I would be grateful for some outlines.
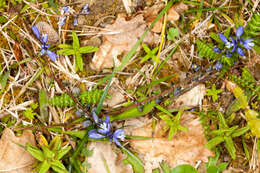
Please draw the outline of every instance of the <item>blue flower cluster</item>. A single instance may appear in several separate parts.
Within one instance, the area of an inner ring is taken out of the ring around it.
[[[62,8],[61,13],[61,17],[59,18],[58,25],[61,26],[65,25],[67,17],[67,15],[69,15],[73,13],[72,9],[70,9],[70,7],[65,6],[63,7]],[[78,25],[78,21],[77,19],[78,15],[88,15],[89,13],[89,6],[87,3],[82,9],[80,13],[75,15],[74,14],[74,18],[73,25],[76,26]]]
[[[229,40],[224,34],[220,33],[219,36],[219,37],[224,44],[227,49],[221,49],[217,47],[213,48],[213,51],[221,54],[227,57],[231,57],[234,52],[236,51],[240,56],[244,57],[245,55],[243,48],[250,50],[252,46],[253,47],[254,46],[253,39],[250,38],[245,40],[240,36],[242,36],[244,32],[244,28],[241,26],[240,25],[237,29],[236,34],[236,39],[232,38],[234,37],[229,37]],[[222,67],[223,66],[221,62],[219,60],[215,65],[216,70],[218,70],[219,71]]]
[[[111,123],[109,120],[109,116],[106,116],[104,121],[98,118],[98,117],[95,111],[97,110],[94,108],[91,113],[94,120],[98,127],[98,129],[94,129],[88,132],[89,138],[94,139],[99,139],[107,137],[109,138],[109,141],[114,141],[117,146],[121,146],[119,139],[124,142],[125,134],[123,129],[118,129],[113,133],[111,130]]]
[[[51,59],[53,61],[55,61],[56,60],[58,56],[53,52],[49,50],[50,44],[47,44],[48,39],[48,35],[46,34],[42,34],[42,38],[41,39],[41,35],[36,25],[32,27],[32,30],[33,32],[37,38],[41,43],[41,49],[40,54],[43,55],[46,53]]]
[[[237,53],[242,56],[245,56],[245,54],[242,48],[245,48],[249,50],[254,46],[253,39],[250,38],[245,40],[241,37],[244,32],[244,28],[241,26],[239,26],[236,32],[236,39],[232,38],[234,37],[229,37],[229,41],[228,39],[225,35],[221,33],[219,34],[219,38],[222,40],[225,45],[225,47],[229,50],[224,51],[224,50],[217,48],[217,47],[213,49],[215,52],[219,53],[223,53],[223,51],[226,57],[231,57],[233,52],[236,50]]]

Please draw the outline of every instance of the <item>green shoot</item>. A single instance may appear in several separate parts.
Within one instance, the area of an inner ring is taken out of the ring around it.
[[[155,54],[157,53],[158,49],[158,47],[153,48],[155,49],[150,50],[150,48],[144,43],[143,42],[142,46],[144,50],[147,54],[142,58],[141,63],[142,63],[146,61],[151,58],[155,61],[156,61],[156,55]]]
[[[206,91],[207,91],[206,95],[211,96],[212,96],[213,101],[216,102],[214,101],[218,100],[218,94],[222,92],[222,90],[220,89],[217,90],[215,84],[213,84],[211,89],[207,89]]]
[[[76,33],[72,31],[73,43],[72,45],[64,44],[60,44],[58,47],[63,49],[57,51],[58,54],[69,55],[75,55],[75,60],[76,64],[75,66],[75,70],[78,71],[78,70],[83,71],[83,61],[81,53],[82,54],[91,53],[96,51],[99,49],[97,48],[92,46],[88,46],[80,47],[80,45],[78,37]]]

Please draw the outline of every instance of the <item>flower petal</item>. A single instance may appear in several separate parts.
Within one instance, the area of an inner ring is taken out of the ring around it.
[[[60,16],[58,23],[56,23],[60,26],[66,25],[65,24],[66,16],[62,16],[61,18]]]
[[[56,60],[58,56],[53,52],[49,50],[47,50],[47,54],[51,59],[52,61],[56,61]]]
[[[252,49],[250,48],[254,46],[254,42],[251,42],[254,40],[250,38],[246,40],[241,44],[245,47],[243,48],[245,48],[249,50]]]
[[[101,121],[97,115],[95,111],[96,111],[96,107],[94,107],[91,112],[92,117],[94,121],[96,124],[100,122]]]
[[[228,40],[225,36],[224,34],[220,33],[219,36],[219,37],[225,44],[229,41]]]
[[[238,46],[237,51],[237,53],[242,56],[245,56],[244,51],[240,48]]]
[[[226,53],[225,56],[227,57],[231,57],[233,55],[230,53]]]
[[[234,38],[230,37],[231,42],[232,40],[233,47],[231,52],[233,53],[235,50],[237,46],[236,41]]]
[[[40,54],[41,56],[45,54],[45,49],[43,47],[40,52]]]
[[[69,7],[67,6],[63,6],[62,9],[65,13],[67,13],[69,9]]]
[[[42,41],[43,43],[47,43],[48,39],[48,35],[47,34],[43,34],[42,37]]]
[[[239,26],[236,32],[236,35],[239,40],[244,31],[244,28],[241,26]]]
[[[74,26],[77,26],[78,24],[77,16],[76,18],[75,16],[73,23]]]
[[[221,62],[220,64],[219,60],[215,65],[216,70],[219,70],[217,71],[221,70],[222,66],[223,66]]]
[[[38,39],[40,40],[40,33],[36,25],[35,24],[32,28],[32,30],[34,34],[37,38]]]
[[[88,15],[89,13],[89,5],[87,3],[82,9],[81,14],[83,14]]]
[[[114,137],[121,140],[122,141],[124,141],[125,137],[125,133],[123,129],[118,129],[114,132],[113,137]]]
[[[88,132],[88,137],[92,139],[98,139],[106,137],[102,135],[98,133],[97,133],[96,129],[94,129]]]
[[[223,52],[222,51],[222,50],[216,47],[212,49],[214,50],[212,51],[219,53]]]

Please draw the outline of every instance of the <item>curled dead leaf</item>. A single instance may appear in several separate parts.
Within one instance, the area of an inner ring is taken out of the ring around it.
[[[88,169],[88,172],[91,173],[103,172],[107,172],[107,168],[109,168],[109,172],[118,173],[125,173],[125,172],[129,173],[133,172],[131,166],[129,165],[125,165],[120,161],[118,160],[116,152],[114,151],[113,150],[111,143],[99,142],[91,142],[88,149],[93,150],[93,155],[88,158],[88,163],[92,164],[91,165],[91,168]]]
[[[19,144],[24,145],[25,147],[26,143],[29,143],[35,146],[35,142],[34,135],[29,131],[25,131],[20,137],[16,137],[12,130],[6,128],[3,132],[0,142],[0,172],[7,173],[30,173],[34,172],[31,169],[33,164],[35,160],[25,149],[18,145]]]
[[[152,169],[156,168],[163,160],[168,162],[171,167],[174,167],[180,164],[188,164],[195,165],[197,161],[201,160],[202,161],[207,162],[209,157],[214,155],[213,152],[206,148],[205,145],[207,141],[204,135],[202,126],[199,119],[191,113],[184,113],[181,120],[181,124],[189,129],[188,132],[179,131],[176,135],[174,135],[172,140],[168,140],[162,132],[163,126],[163,122],[158,123],[158,124],[153,132],[152,122],[144,126],[133,130],[132,133],[133,136],[140,136],[155,137],[150,140],[131,140],[130,144],[138,153],[142,154],[144,160],[145,168],[146,172],[152,172]]]
[[[178,20],[180,16],[179,14],[188,9],[188,6],[182,2],[174,4],[168,11],[167,14],[167,21],[176,21]],[[156,4],[148,9],[147,10],[144,15],[145,19],[149,26],[150,26],[159,13],[164,7],[164,4],[162,3],[158,3],[160,4]],[[157,33],[161,32],[163,24],[163,18],[160,19],[160,20],[156,22],[152,30],[152,31]]]
[[[59,36],[58,34],[53,27],[49,24],[43,21],[41,21],[36,24],[36,25],[38,29],[41,34],[47,34],[48,36],[48,43],[55,43],[59,40]]]
[[[202,105],[202,100],[204,97],[206,93],[206,89],[204,84],[200,84],[193,88],[189,91],[178,97],[175,102],[170,105],[169,104],[169,108],[180,108],[191,107],[189,108],[195,107],[201,105]]]
[[[119,60],[118,61],[117,56],[130,51],[131,49],[135,44],[139,38],[144,32],[146,28],[146,25],[142,15],[138,15],[133,18],[132,19],[127,21],[125,16],[123,15],[118,15],[118,16],[114,23],[106,26],[106,30],[110,30],[113,34],[107,34],[103,35],[103,42],[98,51],[96,51],[91,63],[90,66],[93,70],[97,70],[98,71],[105,68],[111,68],[115,65],[115,66],[119,66],[121,64]],[[147,36],[144,41],[145,42],[150,43],[154,43],[159,41],[159,37],[150,33],[149,32]]]

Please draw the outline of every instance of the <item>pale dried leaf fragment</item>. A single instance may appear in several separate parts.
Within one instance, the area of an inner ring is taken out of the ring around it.
[[[126,173],[131,173],[133,172],[131,166],[129,165],[125,165],[121,162],[123,161],[118,160],[117,155],[113,149],[111,143],[99,142],[91,142],[88,149],[93,150],[93,155],[88,158],[88,164],[89,162],[91,166],[88,170],[89,173],[96,173],[101,172],[99,173],[107,172],[106,167],[106,163],[108,168],[111,173],[123,173],[128,172]]]
[[[181,124],[188,128],[188,132],[178,131],[176,135],[174,135],[172,140],[168,140],[167,136],[162,133],[163,125],[162,120],[157,126],[153,132],[152,123],[146,124],[145,126],[133,130],[132,133],[133,136],[140,136],[155,137],[150,140],[133,140],[129,143],[135,150],[143,156],[143,161],[145,165],[145,173],[151,173],[153,169],[157,167],[161,161],[167,161],[172,168],[180,164],[185,164],[183,163],[194,165],[200,160],[206,162],[208,161],[208,157],[213,156],[213,152],[212,152],[204,146],[207,142],[203,132],[203,128],[198,118],[190,113],[185,113],[182,115]]]
[[[59,38],[59,35],[58,34],[53,27],[49,24],[43,21],[41,21],[36,24],[36,25],[38,29],[42,36],[42,34],[47,34],[48,36],[48,43],[54,43],[58,42]]]
[[[103,42],[98,51],[96,51],[91,63],[90,66],[93,70],[97,70],[98,71],[104,68],[111,68],[115,66],[119,66],[120,62],[117,58],[117,56],[130,51],[131,49],[136,43],[139,38],[144,32],[146,28],[146,25],[142,15],[138,15],[131,19],[132,20],[127,21],[125,16],[123,15],[118,15],[118,16],[114,23],[110,25],[107,25],[105,29],[109,30],[114,32],[111,34],[107,34],[103,35]],[[159,37],[150,33],[148,33],[148,34],[144,40],[144,42],[149,43],[154,43],[159,41]]]
[[[176,21],[178,20],[180,16],[179,14],[188,9],[188,6],[182,2],[174,4],[168,11],[167,14],[167,21]],[[164,8],[164,4],[163,3],[159,3],[149,8],[144,15],[145,19],[149,26],[151,25],[151,24],[157,16],[162,9]],[[163,22],[163,18],[160,19],[160,20],[156,22],[152,30],[154,32],[158,33],[162,31]]]
[[[206,89],[204,84],[200,84],[193,88],[189,91],[178,97],[175,102],[170,105],[169,104],[169,108],[184,108],[191,107],[189,108],[200,106],[202,105],[202,101],[206,93]]]
[[[35,145],[35,141],[34,136],[31,131],[27,131],[23,132],[22,136],[18,137],[17,138],[11,129],[7,128],[3,131],[3,132],[2,136],[0,140],[0,172],[7,173],[30,173],[34,172],[31,169],[33,164],[35,160],[35,158],[30,155],[27,151],[17,144],[26,145],[26,143],[31,143],[29,144]]]

